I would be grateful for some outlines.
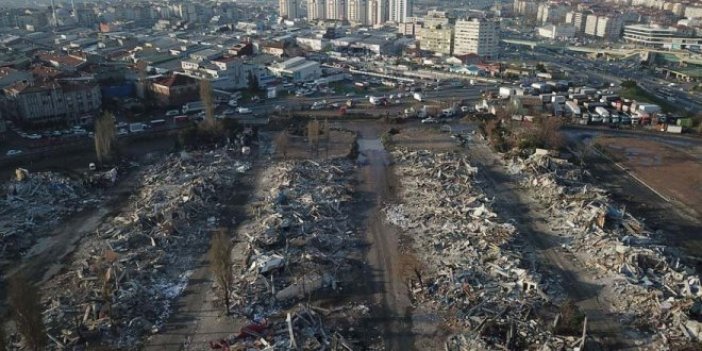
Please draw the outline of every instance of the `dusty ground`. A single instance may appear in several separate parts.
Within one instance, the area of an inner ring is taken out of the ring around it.
[[[649,139],[626,137],[602,136],[597,139],[597,143],[605,148],[607,154],[611,155],[636,176],[671,200],[676,200],[697,211],[702,207],[702,164],[699,159],[688,153],[694,150],[682,150]]]
[[[435,151],[453,150],[457,148],[457,143],[449,137],[448,130],[448,126],[443,127],[445,131],[441,131],[441,125],[423,126],[414,123],[404,125],[390,126],[398,129],[399,133],[392,136],[392,147],[403,147],[414,150],[427,149]]]
[[[327,142],[323,137],[320,141],[318,147],[311,146],[306,136],[294,135],[286,131],[277,133],[272,140],[280,141],[281,134],[285,133],[285,138],[284,145],[280,146],[276,143],[274,158],[279,159],[286,158],[290,160],[299,159],[314,159],[343,157],[347,156],[352,147],[355,138],[355,134],[347,131],[331,130],[331,135]],[[330,122],[330,128],[334,122]]]

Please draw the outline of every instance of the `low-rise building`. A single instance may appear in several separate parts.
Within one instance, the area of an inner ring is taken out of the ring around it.
[[[697,38],[691,37],[680,31],[674,27],[666,27],[654,25],[627,25],[624,29],[624,33],[623,37],[625,41],[647,47],[656,48],[679,49],[685,49],[693,47],[698,48],[702,45],[702,38]]]
[[[547,38],[553,40],[566,40],[574,37],[576,33],[576,29],[574,26],[564,25],[549,25],[538,28],[538,34],[540,37]]]
[[[0,89],[3,89],[17,82],[27,81],[28,82],[33,82],[34,80],[32,73],[25,71],[21,70],[17,70],[9,67],[0,67]]]
[[[184,75],[174,74],[169,76],[157,79],[151,82],[149,89],[158,106],[164,107],[179,106],[187,102],[197,100],[199,95],[199,84],[198,80]]]
[[[321,77],[322,73],[321,67],[319,63],[315,61],[309,61],[302,57],[296,57],[268,67],[273,75],[280,77],[288,78],[295,82],[301,82],[312,81]]]
[[[330,46],[329,40],[319,37],[297,37],[296,40],[297,45],[307,50],[316,51],[322,51],[326,49]]]

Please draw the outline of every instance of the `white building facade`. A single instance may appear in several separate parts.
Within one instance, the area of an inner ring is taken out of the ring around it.
[[[454,29],[454,55],[458,55],[475,54],[482,57],[488,57],[492,58],[497,57],[498,53],[499,39],[499,31],[497,22],[485,19],[473,18],[457,20]]]

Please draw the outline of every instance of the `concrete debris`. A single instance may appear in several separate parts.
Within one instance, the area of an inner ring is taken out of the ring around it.
[[[359,237],[349,217],[354,165],[347,158],[319,162],[301,161],[274,163],[266,168],[259,179],[259,192],[249,206],[253,218],[239,227],[239,236],[242,240],[233,251],[242,255],[235,260],[236,283],[232,296],[234,313],[246,315],[253,321],[264,319],[269,322],[267,335],[233,339],[226,342],[235,349],[248,349],[280,350],[295,346],[304,350],[330,349],[342,350],[341,342],[353,346],[354,339],[335,334],[332,330],[339,330],[338,321],[351,325],[368,312],[349,304],[335,307],[332,311],[306,305],[323,298],[328,301],[354,286],[353,269],[359,258]],[[293,305],[293,312],[285,315]]]
[[[548,345],[552,349],[561,349],[567,340],[550,332],[550,326],[540,320],[536,312],[548,306],[550,299],[542,287],[543,280],[528,262],[532,259],[520,250],[515,225],[500,221],[491,209],[491,200],[486,197],[475,178],[478,169],[471,166],[466,156],[455,152],[440,153],[400,149],[392,153],[396,172],[401,184],[398,204],[387,205],[384,209],[387,221],[400,227],[411,242],[423,265],[411,285],[411,297],[415,308],[429,310],[446,317],[446,322],[454,332],[443,349],[447,350],[526,349]]]
[[[34,244],[40,235],[45,234],[46,228],[55,228],[65,218],[92,206],[101,201],[99,192],[90,191],[81,181],[72,179],[54,172],[31,173],[25,169],[18,168],[14,179],[7,182],[0,187],[1,196],[0,201],[0,257],[13,258],[20,256]]]
[[[517,158],[508,161],[508,166],[513,173],[521,177],[524,184],[548,211],[551,229],[563,237],[562,247],[571,252],[597,272],[604,282],[608,295],[617,296],[610,301],[626,322],[641,326],[647,325],[654,333],[654,339],[662,347],[682,338],[698,339],[699,331],[696,327],[702,311],[693,312],[692,306],[702,295],[699,275],[691,268],[683,264],[678,253],[658,241],[654,233],[650,232],[645,225],[612,200],[604,190],[586,182],[587,172],[567,161],[544,153],[537,153],[525,159]]]
[[[187,284],[191,268],[208,247],[210,232],[227,219],[222,217],[227,194],[232,192],[241,171],[249,169],[248,163],[236,159],[233,152],[223,149],[204,152],[192,152],[186,157],[172,155],[140,170],[138,182],[141,186],[121,212],[99,226],[91,240],[87,240],[75,254],[74,262],[68,271],[57,276],[48,283],[45,292],[48,308],[45,315],[49,334],[55,335],[68,349],[96,338],[109,345],[122,349],[135,349],[144,334],[157,333],[170,313],[171,301],[182,293]],[[84,201],[75,192],[75,187],[51,181],[46,194],[58,191],[70,198],[75,197]],[[18,196],[25,192],[41,193],[32,189],[38,187],[31,182],[19,185]]]

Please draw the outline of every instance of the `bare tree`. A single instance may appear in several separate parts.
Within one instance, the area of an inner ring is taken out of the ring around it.
[[[328,121],[328,119],[325,119],[322,127],[322,131],[326,147],[328,153],[330,141],[330,134],[331,130],[330,129],[330,125]]]
[[[284,159],[287,159],[287,155],[289,144],[289,139],[286,131],[282,131],[276,136],[275,143],[280,153],[282,153]]]
[[[47,339],[42,318],[42,307],[40,303],[41,299],[39,289],[28,282],[20,272],[9,280],[8,300],[18,331],[24,339],[27,349],[38,351],[44,348],[47,343]]]
[[[212,240],[209,252],[210,260],[210,268],[220,289],[224,299],[225,304],[226,314],[229,314],[230,308],[230,298],[233,282],[233,264],[231,258],[232,243],[228,238],[224,230],[216,231]]]
[[[311,149],[318,151],[319,142],[320,136],[320,124],[318,120],[314,119],[313,121],[308,122],[307,129],[307,135],[309,144]]]
[[[113,114],[106,110],[97,120],[95,124],[95,134],[94,138],[96,154],[99,163],[103,163],[111,161],[114,155],[115,135],[115,127]]]
[[[110,251],[110,254],[106,254],[95,262],[95,271],[101,286],[101,293],[104,305],[104,312],[111,321],[113,317],[112,312],[113,295],[116,289],[115,275],[113,263],[117,258],[116,254]]]
[[[538,137],[541,141],[544,146],[553,149],[558,149],[563,147],[565,142],[562,134],[560,130],[562,123],[561,119],[554,117],[548,117],[541,119],[537,126],[537,133]]]
[[[201,79],[200,84],[200,98],[203,104],[205,111],[206,122],[213,124],[214,120],[214,104],[213,93],[212,89],[211,84],[208,79]]]

